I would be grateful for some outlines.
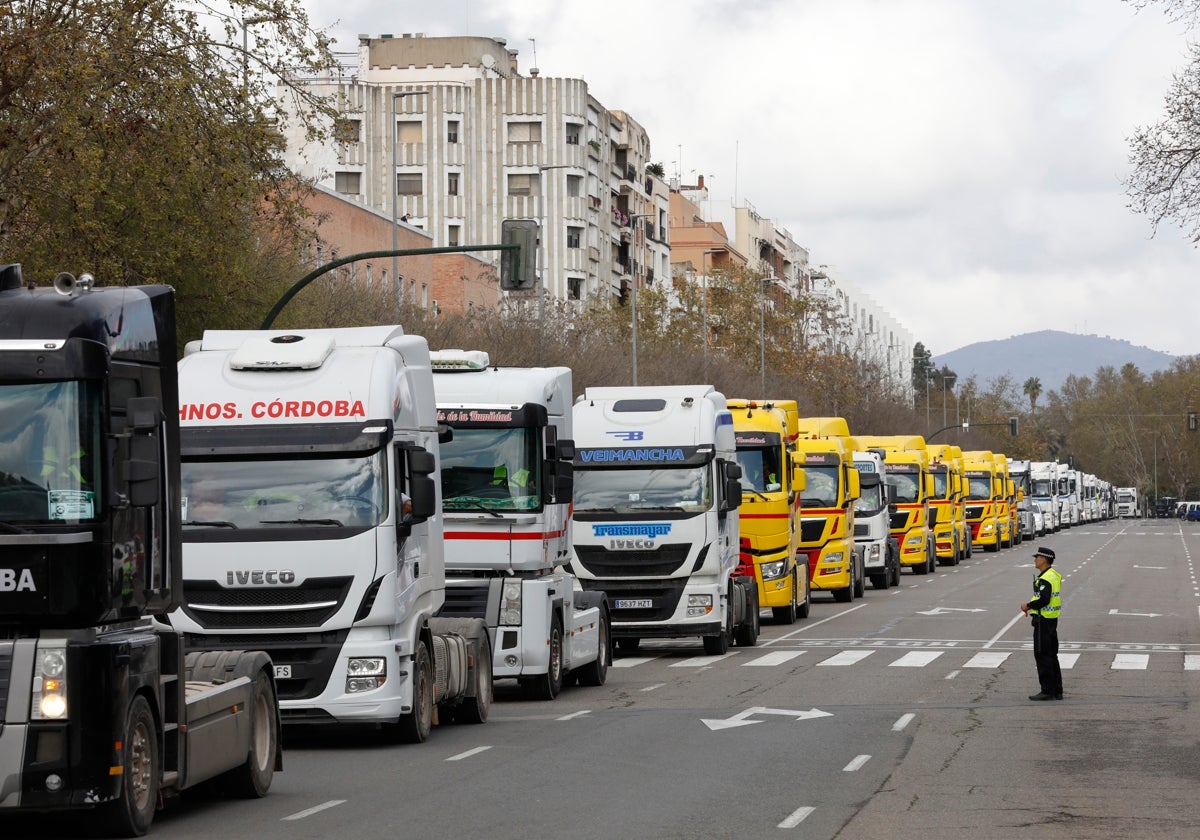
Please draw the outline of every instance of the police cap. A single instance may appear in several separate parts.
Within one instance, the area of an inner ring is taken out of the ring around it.
[[[1055,552],[1051,549],[1043,547],[1039,547],[1033,556],[1036,557],[1044,557],[1049,563],[1053,564],[1055,557]]]

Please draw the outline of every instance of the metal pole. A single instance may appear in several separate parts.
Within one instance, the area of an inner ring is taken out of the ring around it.
[[[638,386],[638,360],[637,337],[637,281],[633,271],[631,269],[630,273],[631,329],[632,373],[632,386]],[[632,228],[631,245],[637,242],[637,229],[636,220],[650,218],[654,214],[633,214],[630,216]],[[644,257],[645,246],[643,238],[642,252]]]
[[[760,395],[764,400],[766,399],[765,376],[765,308],[766,284],[772,278],[763,278],[760,288]]]

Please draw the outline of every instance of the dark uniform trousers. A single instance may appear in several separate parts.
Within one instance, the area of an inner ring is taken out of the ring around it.
[[[1059,645],[1056,618],[1045,618],[1038,615],[1032,616],[1034,654],[1041,691],[1052,696],[1057,696],[1063,693],[1061,670],[1058,658]]]

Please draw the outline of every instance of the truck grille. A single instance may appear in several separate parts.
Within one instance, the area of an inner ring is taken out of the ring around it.
[[[269,654],[274,665],[291,665],[292,679],[276,679],[278,695],[280,700],[303,700],[318,696],[328,684],[349,630],[333,632],[296,634],[279,634],[215,635],[185,634],[186,649],[219,650],[263,650]]]
[[[448,583],[446,587],[444,604],[438,613],[442,616],[473,618],[487,620],[488,616],[489,587],[486,581],[462,584]]]
[[[207,629],[256,629],[306,627],[320,626],[340,610],[349,592],[353,577],[311,578],[298,587],[225,588],[213,581],[184,580],[184,611],[194,622]],[[234,611],[208,611],[201,606],[211,606]]]
[[[971,519],[976,519],[982,517],[984,512],[984,506],[980,505],[966,506],[966,518]]]
[[[891,515],[890,522],[890,528],[894,530],[899,529],[906,528],[909,520],[909,513],[906,511],[900,511]]]
[[[575,553],[581,565],[594,577],[668,577],[680,570],[686,561],[689,548],[689,544],[667,544],[651,550],[611,550],[598,546],[575,546]]]
[[[622,600],[645,599],[652,599],[652,608],[613,609],[612,614],[613,622],[636,621],[666,621],[674,614],[688,580],[682,579],[648,581],[603,581],[580,579],[583,590],[602,590],[607,594],[610,604],[616,604]]]
[[[824,533],[827,522],[823,519],[815,519],[811,520],[802,520],[801,525],[801,542],[810,543],[819,541]]]
[[[869,524],[864,524],[856,523],[854,527],[854,537],[862,537],[869,536]]]

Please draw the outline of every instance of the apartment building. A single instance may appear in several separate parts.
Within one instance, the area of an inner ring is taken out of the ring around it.
[[[287,161],[300,175],[429,233],[435,247],[499,243],[504,219],[534,219],[541,225],[538,267],[548,296],[561,300],[621,300],[634,282],[641,286],[669,272],[668,201],[656,178],[645,172],[651,150],[648,135],[632,116],[599,103],[582,79],[542,77],[536,69],[520,74],[516,54],[502,38],[470,37],[431,38],[419,35],[359,37],[357,70],[303,81],[318,92],[337,99],[343,114],[331,145],[308,146],[296,128],[288,129]],[[497,263],[498,252],[480,255]]]

